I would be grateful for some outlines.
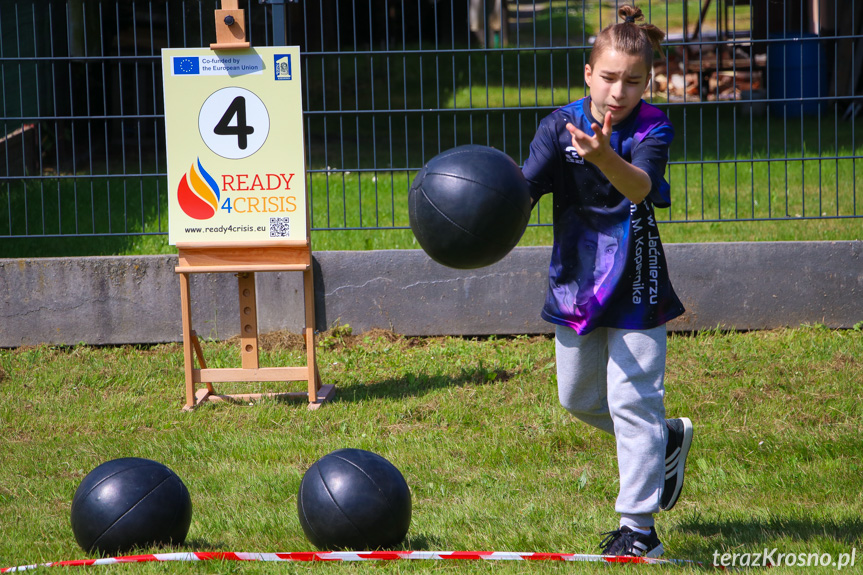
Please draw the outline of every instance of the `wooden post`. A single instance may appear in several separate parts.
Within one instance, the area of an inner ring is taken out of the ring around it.
[[[241,348],[242,368],[247,369],[257,369],[259,365],[258,341],[257,313],[255,287],[255,277],[253,272],[244,272],[237,274],[238,279],[241,333]]]
[[[309,409],[317,409],[334,395],[335,385],[322,385],[316,361],[314,330],[314,289],[309,242],[295,241],[284,241],[252,245],[178,243],[179,265],[174,269],[180,276],[186,388],[186,411],[208,401],[223,401],[244,402],[267,397],[307,399]],[[266,271],[294,271],[303,273],[304,293],[304,335],[307,365],[298,367],[259,367],[257,310],[255,288],[255,273]],[[238,279],[240,314],[241,368],[207,368],[196,333],[192,326],[191,303],[191,291],[189,277],[190,273],[234,273]],[[245,394],[218,394],[212,383],[243,382],[273,382],[278,381],[307,381],[307,391]],[[206,387],[195,391],[196,384],[206,382]],[[194,367],[196,356],[200,367]]]
[[[182,328],[184,348],[184,369],[186,384],[186,406],[193,406],[195,402],[193,379],[194,359],[193,345],[197,344],[197,337],[192,328],[190,285],[188,274],[180,274],[181,294],[181,306]]]
[[[321,381],[317,369],[316,356],[314,342],[314,325],[307,322],[304,331],[306,346],[308,374],[308,390],[310,401],[312,397],[317,395],[317,390],[321,388]],[[305,317],[314,317],[314,298],[313,275],[311,265],[304,273],[304,285]]]

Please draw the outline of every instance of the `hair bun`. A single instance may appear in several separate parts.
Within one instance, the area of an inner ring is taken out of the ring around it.
[[[644,19],[644,15],[640,8],[629,4],[625,4],[620,7],[618,11],[618,16],[623,19],[625,23],[636,23],[636,21]]]

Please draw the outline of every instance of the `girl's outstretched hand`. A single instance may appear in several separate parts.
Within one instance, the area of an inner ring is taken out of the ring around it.
[[[565,127],[572,134],[572,143],[579,155],[583,158],[595,164],[600,164],[608,155],[614,153],[610,146],[610,138],[612,131],[612,116],[611,112],[607,112],[602,126],[596,123],[591,124],[591,128],[594,132],[593,137],[580,130],[571,123],[567,123]]]

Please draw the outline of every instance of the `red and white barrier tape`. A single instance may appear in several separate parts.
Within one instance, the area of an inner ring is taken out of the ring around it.
[[[125,556],[106,558],[75,560],[0,568],[0,574],[35,569],[40,567],[67,566],[108,565],[112,564],[179,561],[207,561],[211,560],[236,561],[281,562],[286,561],[301,562],[324,561],[381,561],[404,560],[477,560],[593,562],[642,564],[671,564],[700,566],[701,564],[693,561],[673,559],[593,555],[562,553],[510,552],[479,551],[475,552],[403,551],[337,552],[319,551],[315,552],[259,553],[235,552],[184,552]]]

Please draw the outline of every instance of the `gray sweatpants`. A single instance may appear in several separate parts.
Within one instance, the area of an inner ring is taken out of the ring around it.
[[[647,330],[631,330],[608,328],[598,328],[582,337],[570,328],[556,325],[556,354],[559,400],[564,408],[577,418],[616,437],[620,486],[615,509],[621,516],[620,526],[650,526],[654,524],[653,514],[658,512],[665,471],[665,449],[667,438],[664,401],[664,381],[667,339],[665,325]]]

